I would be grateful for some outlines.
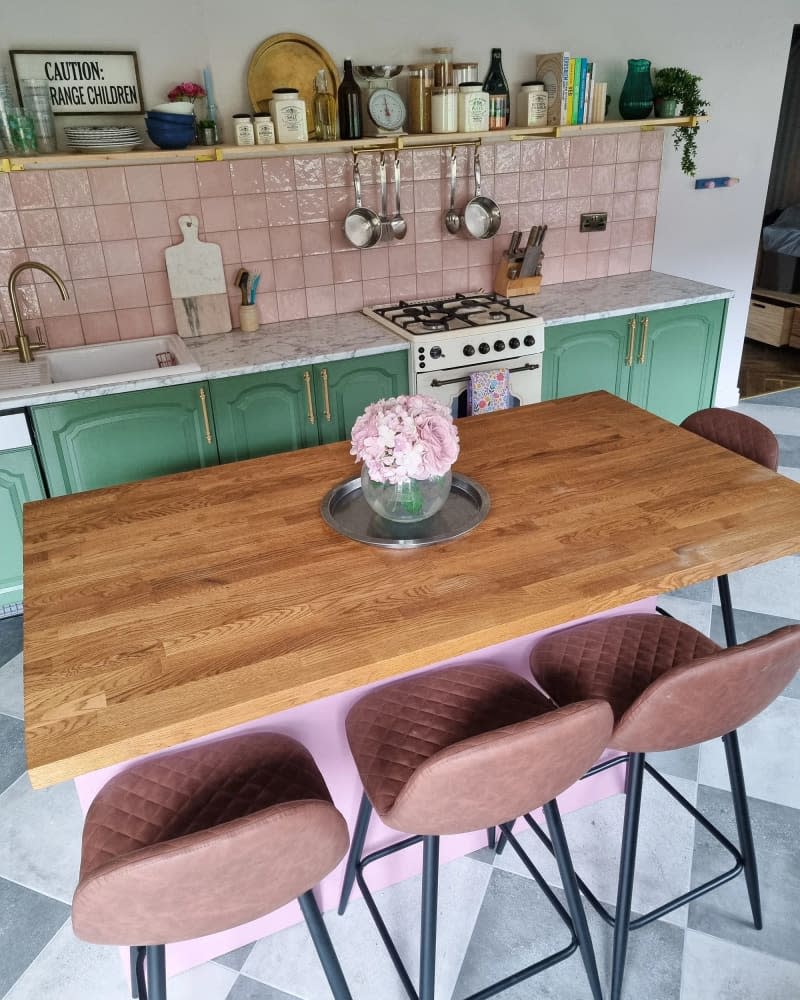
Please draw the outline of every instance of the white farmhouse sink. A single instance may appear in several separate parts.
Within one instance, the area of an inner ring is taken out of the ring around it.
[[[51,383],[63,388],[66,384],[84,386],[122,382],[149,376],[162,371],[165,376],[199,371],[200,367],[182,339],[174,335],[95,344],[79,347],[45,351],[37,356],[47,362]]]

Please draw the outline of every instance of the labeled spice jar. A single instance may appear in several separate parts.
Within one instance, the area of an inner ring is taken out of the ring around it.
[[[291,88],[275,88],[272,92],[270,107],[277,143],[304,142],[308,141],[308,132],[305,101],[300,98],[298,90]]]
[[[431,132],[436,133],[449,133],[458,131],[458,95],[455,87],[434,87],[431,96]]]
[[[269,144],[275,144],[276,140],[274,127],[271,116],[266,113],[259,113],[254,116],[255,140],[256,144],[260,145]]]
[[[237,146],[250,146],[255,144],[255,135],[253,121],[250,115],[245,113],[233,114],[234,134],[234,141]]]
[[[530,81],[522,84],[517,99],[517,125],[527,127],[542,126],[547,124],[548,98],[544,83],[540,81]]]
[[[408,105],[406,126],[410,134],[425,134],[431,132],[431,95],[434,69],[433,64],[426,63],[408,65]]]
[[[490,98],[479,81],[468,81],[460,84],[458,91],[458,132],[484,132],[489,130],[489,118]]]

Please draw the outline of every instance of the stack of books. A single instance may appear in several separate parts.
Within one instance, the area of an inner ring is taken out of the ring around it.
[[[571,57],[567,51],[537,56],[536,76],[544,83],[548,96],[548,125],[577,125],[605,121],[606,85],[595,80],[595,63],[586,57]]]

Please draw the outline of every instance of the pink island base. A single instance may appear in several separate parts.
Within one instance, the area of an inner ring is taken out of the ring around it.
[[[312,753],[326,780],[335,804],[347,819],[352,834],[361,797],[361,785],[346,742],[345,719],[351,705],[377,683],[300,706],[210,735],[192,743],[205,742],[236,733],[262,729],[287,734],[302,742]],[[167,972],[171,976],[299,922],[302,918],[297,903],[293,902],[266,916],[223,932],[197,939],[170,944],[167,948]],[[545,634],[578,622],[571,622],[422,668],[425,672],[449,665],[477,662],[493,662],[530,680],[529,659],[532,648]],[[623,791],[624,769],[614,768],[572,786],[558,799],[562,813],[571,811]],[[370,865],[368,876],[370,888],[381,889],[421,872],[421,847],[414,847]],[[440,856],[443,863],[486,846],[486,830],[441,838]],[[76,787],[84,814],[99,790],[113,775],[129,766],[129,762],[93,772],[76,779]],[[316,897],[323,912],[336,909],[345,865],[344,860],[317,888]],[[376,850],[397,840],[400,835],[384,825],[373,815],[366,843],[366,850]],[[631,612],[653,612],[656,600],[650,598],[591,617],[595,618]]]

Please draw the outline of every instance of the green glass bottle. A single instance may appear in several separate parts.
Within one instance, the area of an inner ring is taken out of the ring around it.
[[[651,67],[650,61],[646,59],[628,59],[628,71],[619,100],[619,110],[622,119],[629,120],[643,119],[649,116],[653,109],[654,95],[650,73]]]

